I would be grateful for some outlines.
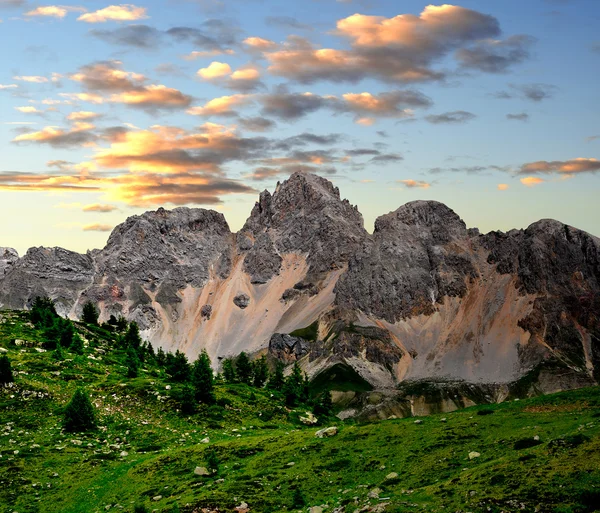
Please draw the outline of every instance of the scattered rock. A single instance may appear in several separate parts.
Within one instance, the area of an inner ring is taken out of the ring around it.
[[[478,452],[474,451],[470,452],[469,452],[468,456],[470,460],[480,457],[482,455]]]
[[[160,495],[155,496],[153,497],[153,501],[158,501],[162,499],[162,496]]]
[[[300,422],[301,422],[306,425],[312,425],[317,424],[318,420],[316,416],[310,412],[304,412],[307,414],[304,416],[300,416],[299,418]]]
[[[379,498],[379,496],[382,492],[383,491],[379,488],[375,488],[369,492],[367,496],[369,498]]]
[[[416,424],[421,424],[424,422],[420,419],[418,419],[413,422]]]
[[[204,438],[199,442],[205,444],[209,444],[210,442],[210,441],[209,437],[205,437],[207,438]]]
[[[194,471],[194,474],[200,476],[206,476],[210,475],[210,474],[209,470],[205,467],[203,467],[197,466]]]
[[[295,466],[295,462],[292,461],[292,462],[287,463],[286,465],[287,467],[291,467]]]
[[[309,513],[323,513],[323,508],[320,506],[314,506],[309,508]]]
[[[387,475],[386,474],[385,480],[390,480],[398,478],[398,473],[396,472],[392,472]]]
[[[250,297],[243,293],[234,297],[233,302],[233,303],[241,309],[244,309],[249,305],[250,301]]]
[[[207,319],[208,320],[210,319],[212,312],[212,305],[206,304],[207,305],[203,305],[201,309],[201,315],[202,317]]]
[[[123,451],[120,453],[120,457],[127,457],[129,453],[127,451]]]
[[[338,428],[334,426],[330,427],[328,427],[320,430],[315,433],[315,436],[319,438],[329,437],[337,435],[338,431]]]

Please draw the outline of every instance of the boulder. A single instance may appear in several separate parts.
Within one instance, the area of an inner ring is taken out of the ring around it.
[[[333,427],[328,427],[320,430],[315,433],[315,436],[319,438],[331,437],[337,435],[339,429],[335,426],[331,426]]]
[[[249,305],[250,301],[250,297],[246,294],[243,293],[236,295],[233,300],[233,303],[241,309],[244,309]]]
[[[200,476],[206,476],[210,475],[210,474],[209,470],[205,467],[197,466],[194,471],[194,474]]]

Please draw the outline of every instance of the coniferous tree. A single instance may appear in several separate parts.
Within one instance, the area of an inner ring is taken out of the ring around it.
[[[95,305],[90,301],[89,301],[84,304],[82,311],[81,321],[85,323],[90,324],[97,325],[98,323],[99,312]]]
[[[13,376],[11,364],[9,358],[5,354],[0,357],[0,385],[2,385],[14,382],[14,376]]]
[[[133,347],[136,351],[142,346],[142,341],[137,323],[131,322],[128,328],[124,338],[124,345]]]
[[[216,402],[216,398],[214,394],[214,378],[210,359],[206,351],[204,349],[194,364],[192,374],[192,382],[194,389],[195,399],[202,403],[209,404],[213,404]]]
[[[283,393],[285,397],[286,403],[289,406],[294,406],[303,399],[304,379],[299,364],[295,362],[291,373],[285,380],[283,388]]]
[[[55,349],[52,352],[52,358],[56,361],[63,361],[65,358],[65,353],[61,345],[57,345]]]
[[[315,401],[313,409],[314,413],[317,417],[328,417],[332,415],[333,409],[333,404],[330,391],[326,390],[320,396],[319,395]]]
[[[84,343],[82,339],[79,335],[80,334],[75,333],[73,336],[72,342],[69,348],[71,352],[82,355],[84,348]]]
[[[208,452],[206,464],[207,462],[207,468],[213,472],[214,473],[218,473],[219,467],[219,460],[215,450],[213,449],[212,449]]]
[[[61,331],[59,341],[59,345],[63,348],[69,348],[73,342],[74,334],[75,336],[75,331],[73,326],[71,322],[67,320],[67,322]]]
[[[39,329],[51,327],[57,317],[59,317],[56,311],[54,303],[49,297],[36,297],[32,305],[30,313],[30,319],[34,326]]]
[[[136,351],[133,347],[129,346],[127,350],[126,359],[125,363],[127,367],[127,378],[134,378],[138,376],[139,369],[140,365],[140,361],[138,355]]]
[[[253,361],[253,385],[258,388],[262,388],[268,380],[269,376],[267,361],[264,355],[257,360]]]
[[[223,378],[225,382],[230,384],[236,382],[237,378],[234,366],[233,367],[233,362],[231,358],[227,358],[223,360],[222,366],[222,370]]]
[[[181,412],[187,415],[195,414],[196,408],[196,401],[195,396],[194,389],[190,384],[185,384],[176,394],[176,399],[179,404]]]
[[[83,390],[77,389],[65,409],[63,423],[63,428],[68,432],[79,432],[94,429],[96,425],[94,409],[88,396]]]
[[[267,386],[269,389],[281,391],[285,383],[284,370],[284,365],[281,361],[277,361],[275,367],[274,373],[270,377]]]
[[[175,355],[168,353],[166,359],[165,369],[168,374],[170,374],[173,381],[182,382],[190,381],[191,375],[191,369],[187,357],[181,351],[177,350]]]
[[[166,361],[166,356],[164,350],[160,347],[159,347],[156,353],[156,360],[159,366],[164,366]]]
[[[241,352],[236,360],[236,373],[238,378],[240,382],[250,385],[252,382],[252,365],[250,360],[245,352]]]
[[[125,331],[128,327],[128,325],[127,321],[123,316],[119,316],[116,323],[116,327],[117,331],[121,332]]]

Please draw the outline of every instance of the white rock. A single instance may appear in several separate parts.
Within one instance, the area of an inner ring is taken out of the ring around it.
[[[482,455],[478,452],[474,451],[470,452],[469,452],[468,456],[470,460],[480,457]]]
[[[318,431],[315,434],[316,437],[321,438],[334,436],[338,433],[338,429],[335,425],[331,427],[325,428]]]
[[[194,471],[194,474],[200,476],[206,476],[210,475],[210,473],[206,467],[203,467],[197,466]]]

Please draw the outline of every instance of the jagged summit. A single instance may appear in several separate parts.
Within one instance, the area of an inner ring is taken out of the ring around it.
[[[60,313],[78,318],[83,304],[90,299],[100,307],[102,321],[114,313],[136,321],[154,344],[187,352],[192,359],[205,347],[214,361],[220,356],[267,350],[271,337],[313,325],[316,339],[309,345],[278,336],[303,350],[294,353],[310,376],[342,364],[376,387],[393,388],[399,380],[429,378],[462,379],[475,382],[512,382],[547,361],[562,362],[561,386],[579,386],[597,381],[600,361],[600,238],[553,220],[541,220],[524,229],[484,234],[469,228],[452,209],[437,201],[414,201],[376,219],[374,234],[366,232],[360,211],[343,198],[330,181],[316,175],[296,173],[276,186],[274,192],[263,191],[241,231],[233,235],[222,213],[196,208],[161,209],[131,217],[115,228],[104,248],[82,255],[58,248],[32,248],[21,258],[10,248],[0,248],[0,308],[26,308],[39,294],[55,298]]]

